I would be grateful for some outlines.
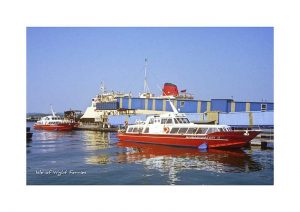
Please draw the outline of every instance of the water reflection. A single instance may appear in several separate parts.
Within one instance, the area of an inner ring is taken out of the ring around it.
[[[103,153],[99,154],[99,151],[109,149],[111,146],[110,137],[110,133],[101,132],[93,131],[83,131],[81,135],[81,139],[84,143],[85,149],[90,152],[89,156],[85,158],[85,163],[88,164],[100,164],[102,165],[107,164],[111,161],[110,159],[110,155],[107,153]]]
[[[143,164],[146,169],[154,169],[167,174],[172,184],[179,180],[177,176],[178,173],[184,170],[195,170],[208,171],[218,173],[234,172],[238,173],[243,172],[251,172],[261,170],[262,166],[258,163],[252,160],[251,157],[241,150],[227,150],[211,149],[206,152],[201,152],[200,150],[191,148],[182,148],[158,145],[140,144],[128,142],[119,142],[117,146],[126,148],[126,152],[117,155],[117,162],[122,163],[134,163]]]
[[[108,133],[92,131],[82,131],[81,135],[81,139],[85,144],[86,150],[91,151],[105,149],[109,148],[110,140],[110,134]]]
[[[66,132],[52,131],[35,131],[34,136],[34,140],[43,141],[53,141],[58,140],[64,137],[65,135],[66,137]],[[67,133],[69,133],[68,131]]]
[[[87,157],[85,161],[86,161],[86,164],[98,164],[102,165],[107,164],[110,162],[111,162],[109,158],[109,155],[105,154],[100,154],[102,155],[96,155],[88,157]]]

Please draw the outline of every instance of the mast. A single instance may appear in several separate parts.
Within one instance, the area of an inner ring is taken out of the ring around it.
[[[178,114],[179,112],[178,111],[170,99],[169,97],[168,100],[172,109],[174,113]]]
[[[52,105],[53,104],[50,105],[51,111],[53,116],[56,116],[53,110]]]
[[[147,82],[147,58],[145,58],[145,62],[144,75],[144,93],[150,93],[149,88]]]

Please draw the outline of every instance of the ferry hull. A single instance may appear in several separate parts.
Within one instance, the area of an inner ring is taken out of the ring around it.
[[[57,131],[70,131],[74,129],[75,128],[75,124],[67,124],[51,125],[47,125],[35,124],[34,127],[34,129],[39,130]]]
[[[210,148],[240,148],[249,145],[249,142],[258,135],[261,131],[247,131],[249,132],[241,131],[233,131],[231,132],[218,132],[209,134],[204,136],[186,135],[181,135],[159,134],[144,134],[122,133],[118,133],[118,137],[120,141],[128,141],[140,143],[158,144],[185,147],[189,147],[198,148],[200,145],[205,144]]]

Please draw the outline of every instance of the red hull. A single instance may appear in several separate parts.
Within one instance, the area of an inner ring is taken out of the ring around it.
[[[175,146],[188,147],[198,147],[202,144],[207,144],[208,148],[238,148],[243,147],[249,145],[249,142],[258,135],[261,131],[249,131],[246,134],[245,131],[233,131],[231,132],[218,132],[209,134],[205,136],[195,136],[181,135],[159,134],[161,135],[155,134],[144,134],[122,133],[118,133],[118,137],[120,141],[129,141],[141,143],[158,144]]]
[[[74,129],[76,125],[75,123],[68,123],[70,124],[65,124],[49,125],[44,125],[36,124],[34,125],[34,129],[41,130],[58,131],[70,131]]]

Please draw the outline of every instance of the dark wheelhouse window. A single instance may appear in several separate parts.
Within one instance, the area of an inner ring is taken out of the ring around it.
[[[147,127],[144,132],[145,133],[149,133],[149,128]]]
[[[133,131],[133,132],[137,132],[138,130],[138,128],[134,128]]]
[[[128,131],[128,132],[132,132],[133,130],[133,128],[129,128]]]
[[[174,134],[178,132],[179,128],[172,128],[170,132],[172,134]]]
[[[186,118],[184,118],[183,121],[185,123],[190,123],[188,119]]]
[[[168,119],[167,122],[167,124],[172,124],[172,122],[173,124],[172,119]]]
[[[165,124],[167,120],[168,119],[162,119],[161,122],[161,124]]]

